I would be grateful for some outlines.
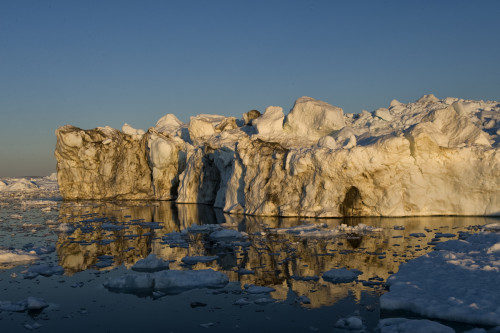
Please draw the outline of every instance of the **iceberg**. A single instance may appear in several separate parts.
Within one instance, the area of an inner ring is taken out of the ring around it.
[[[255,110],[243,114],[243,119],[205,114],[193,117],[185,124],[172,114],[166,115],[147,131],[137,130],[126,124],[121,131],[108,127],[85,130],[69,125],[56,129],[57,180],[63,199],[129,199],[174,200],[179,203],[195,203],[210,204],[229,213],[268,216],[297,216],[320,217],[365,216],[489,215],[500,216],[500,155],[497,150],[500,139],[500,103],[493,101],[475,101],[448,97],[441,100],[433,95],[426,95],[416,101],[406,104],[393,100],[388,107],[356,114],[344,113],[341,108],[309,97],[300,97],[286,116],[279,106],[269,106],[263,114]]]

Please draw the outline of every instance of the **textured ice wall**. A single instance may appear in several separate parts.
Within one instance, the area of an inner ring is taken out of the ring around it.
[[[434,95],[426,95],[414,103],[404,104],[394,100],[389,107],[357,114],[343,114],[342,109],[308,97],[299,98],[287,117],[280,107],[268,107],[262,116],[255,112],[243,115],[243,119],[210,115],[192,117],[189,124],[184,124],[172,115],[167,115],[145,133],[125,124],[123,131],[107,128],[84,130],[70,126],[64,126],[56,130],[57,139],[58,180],[62,195],[67,199],[149,199],[172,200],[183,203],[203,203],[222,208],[227,212],[258,215],[311,216],[331,217],[339,216],[482,215],[500,215],[500,157],[498,150],[500,131],[500,106],[499,102],[467,101],[451,98],[439,100]]]

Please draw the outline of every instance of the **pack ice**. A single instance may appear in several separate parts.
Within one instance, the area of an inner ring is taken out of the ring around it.
[[[453,98],[438,99],[433,95],[426,95],[415,102],[406,104],[393,100],[389,107],[356,114],[344,114],[342,109],[308,97],[299,98],[286,116],[281,107],[269,106],[263,114],[255,110],[245,113],[241,119],[212,115],[197,115],[185,124],[171,114],[166,115],[147,131],[137,130],[126,124],[121,131],[108,127],[85,130],[68,125],[56,129],[57,143],[56,150],[58,182],[62,196],[67,199],[141,199],[174,200],[180,203],[202,203],[221,208],[226,212],[268,216],[300,216],[323,217],[358,216],[475,215],[500,215],[500,158],[498,151],[500,132],[500,103],[491,101],[476,101]]]

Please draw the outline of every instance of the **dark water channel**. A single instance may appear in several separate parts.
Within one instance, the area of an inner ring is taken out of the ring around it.
[[[373,332],[380,318],[387,315],[379,311],[378,297],[387,290],[384,283],[406,261],[429,252],[437,242],[458,238],[462,232],[474,233],[480,226],[497,220],[480,217],[435,217],[320,219],[255,217],[224,214],[208,206],[198,205],[177,205],[170,202],[63,202],[43,199],[7,201],[0,204],[0,250],[45,248],[47,253],[40,254],[37,261],[0,263],[0,301],[19,301],[31,296],[42,298],[52,304],[39,313],[0,311],[0,332],[21,332],[31,329],[41,332],[134,332],[139,330],[173,332],[275,332],[346,331],[334,326],[339,319],[354,316],[362,318],[365,331]],[[171,270],[196,270],[209,268],[226,274],[231,282],[221,289],[197,289],[174,295],[113,293],[102,286],[107,279],[129,273],[131,266],[151,253],[169,262]],[[221,244],[208,237],[208,231],[192,225],[216,225],[248,234],[247,239]],[[336,284],[321,279],[322,272],[341,267],[360,270],[361,274],[355,282]],[[27,270],[35,264],[62,266],[64,274],[26,278]],[[210,262],[187,265],[181,259],[187,256],[211,256],[216,258]],[[274,291],[266,294],[248,294],[244,287],[250,285],[273,287]],[[176,232],[181,233],[183,242],[172,242],[169,235]],[[239,299],[246,299],[247,305],[233,305]]]

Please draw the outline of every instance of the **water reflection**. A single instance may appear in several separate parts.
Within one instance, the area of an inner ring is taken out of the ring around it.
[[[59,263],[69,275],[88,269],[106,270],[122,265],[130,268],[134,263],[152,253],[171,262],[170,269],[199,269],[210,268],[225,272],[232,281],[239,281],[241,285],[250,284],[270,286],[277,290],[270,295],[277,300],[286,300],[290,291],[311,301],[306,306],[314,308],[331,305],[352,293],[359,299],[362,291],[383,292],[383,283],[391,273],[396,272],[401,263],[432,250],[434,243],[451,238],[457,238],[461,232],[475,232],[475,226],[491,223],[490,219],[481,217],[432,217],[321,219],[257,217],[224,214],[220,211],[204,205],[177,205],[171,202],[63,202],[60,208],[60,232],[57,244]],[[210,238],[207,232],[185,232],[194,225],[216,224],[248,234],[248,242],[217,242]],[[321,280],[321,274],[327,270],[340,267],[362,270],[359,281],[346,284],[334,284]],[[328,236],[301,234],[290,228],[303,225],[317,225]],[[198,263],[192,266],[183,264],[181,259],[186,256],[218,256],[217,260],[206,263]],[[184,243],[166,242],[164,235],[179,231],[187,241]],[[349,229],[361,224],[370,226],[364,229]],[[329,233],[336,230],[345,232]]]

